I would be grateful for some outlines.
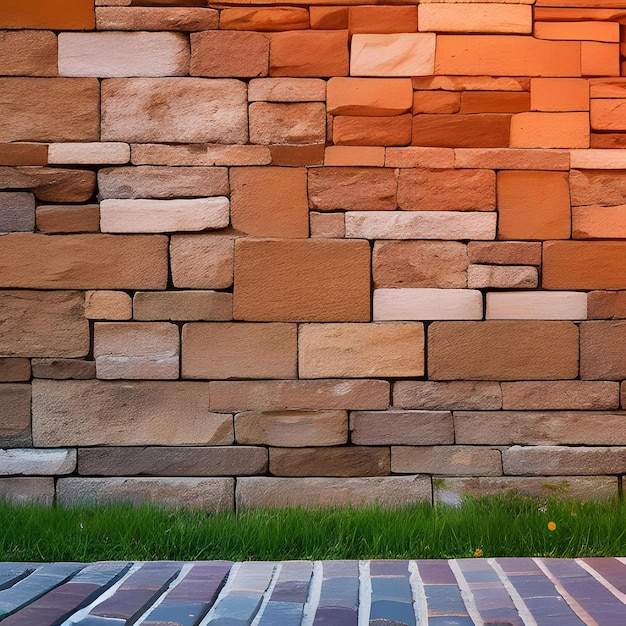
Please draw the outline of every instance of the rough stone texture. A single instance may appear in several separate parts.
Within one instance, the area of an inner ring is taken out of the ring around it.
[[[149,142],[171,142],[240,144],[246,142],[248,137],[246,85],[242,81],[230,79],[174,78],[116,78],[104,80],[102,84],[102,141]]]
[[[574,207],[572,210],[572,238],[577,239],[618,238],[624,238],[626,235],[626,206],[608,207],[587,206],[585,207]]]
[[[15,291],[0,291],[0,355],[5,356],[44,357],[48,356],[67,357],[83,357],[89,352],[89,325],[83,314],[84,299],[82,293],[74,291],[41,291],[17,290]]]
[[[520,382],[502,383],[503,409],[542,410],[552,410],[575,409],[586,410],[615,409],[619,408],[619,383],[604,381],[554,381],[542,382],[535,381],[531,382]]]
[[[264,473],[267,469],[268,454],[265,448],[244,446],[236,447],[225,446],[217,447],[134,447],[78,448],[78,474],[85,476],[91,475],[120,476],[192,476],[196,477],[248,475]]]
[[[200,166],[261,165],[269,164],[272,160],[270,149],[266,146],[248,145],[194,144],[151,144],[135,144],[131,145],[132,161],[134,165]]]
[[[73,379],[92,379],[96,377],[96,371],[95,362],[81,359],[47,358],[34,358],[32,361],[32,374],[33,378],[42,378],[62,380]]]
[[[327,166],[362,166],[383,167],[385,162],[385,149],[381,146],[329,146],[325,148],[324,157],[324,164]]]
[[[213,9],[190,7],[133,7],[104,6],[96,8],[96,30],[131,31],[198,31],[211,30],[217,28],[219,20],[219,12]]]
[[[497,476],[502,474],[502,463],[500,450],[474,446],[439,446],[395,446],[391,448],[391,468],[394,473],[420,473],[450,476]]]
[[[24,358],[0,357],[0,382],[20,382],[29,381],[31,373],[30,359]]]
[[[84,202],[90,199],[95,190],[96,177],[94,172],[83,170],[32,167],[0,167],[0,189],[23,189],[30,190],[39,200],[54,202]]]
[[[300,326],[298,340],[298,352],[299,374],[301,378],[362,377],[399,377],[422,376],[424,372],[424,329],[422,323],[388,323],[352,324],[340,323],[338,324],[308,324]]]
[[[0,479],[0,501],[16,504],[38,504],[46,506],[52,506],[55,495],[54,477],[43,478],[17,477],[19,478],[4,478]]]
[[[176,292],[137,292],[133,299],[133,316],[135,320],[148,321],[168,320],[173,321],[227,321],[232,319],[232,294],[228,293],[212,291],[178,291]]]
[[[9,446],[31,445],[31,387],[27,384],[1,384],[0,389],[0,445]]]
[[[78,478],[70,477],[59,479],[57,486],[57,501],[63,506],[68,507],[119,502],[130,502],[135,504],[148,503],[172,507],[185,507],[216,512],[233,509],[234,478]]]
[[[234,423],[236,443],[247,445],[264,445],[282,447],[330,446],[346,444],[348,440],[348,416],[346,411],[337,410],[335,411],[252,411],[236,414]]]
[[[449,411],[413,411],[392,410],[383,412],[363,412],[355,411],[350,414],[351,443],[358,445],[407,445],[422,446],[448,444],[454,443],[454,433],[452,415]]]
[[[4,476],[13,475],[64,475],[73,473],[76,468],[77,458],[76,449],[13,449],[11,450],[0,450],[0,475]]]
[[[341,478],[303,478],[245,477],[238,480],[235,494],[237,510],[248,510],[258,508],[291,507],[304,506],[315,507],[349,505],[360,506],[377,503],[389,506],[413,503],[417,501],[431,501],[431,482],[429,477],[411,476],[394,477]]]
[[[489,148],[455,148],[455,166],[463,168],[476,168],[526,170],[524,169],[539,170],[569,170],[570,164],[570,151],[565,150]]]
[[[429,381],[397,381],[393,387],[393,406],[398,407],[427,410],[496,410],[502,408],[502,400],[500,384],[495,382],[472,381],[435,382]]]
[[[469,261],[474,264],[529,265],[541,265],[542,245],[540,242],[525,242],[507,241],[505,242],[469,242],[467,249]]]
[[[509,289],[520,288],[533,288],[537,287],[539,281],[537,268],[529,266],[509,266],[487,265],[472,264],[468,266],[467,281],[467,286],[476,289],[492,287]]]
[[[229,236],[213,235],[174,235],[171,239],[170,248],[171,268],[173,284],[178,288],[205,289],[222,289],[230,287],[233,281],[234,238]]]
[[[269,448],[269,473],[276,476],[308,477],[313,476],[361,477],[386,475],[390,473],[390,457],[389,448],[383,447],[344,446],[340,447],[306,448]]]
[[[129,320],[132,316],[132,299],[127,293],[120,291],[98,290],[96,291],[87,291],[85,295],[85,318],[90,319],[113,320]]]
[[[582,323],[580,335],[580,375],[582,379],[595,380],[623,380],[626,376],[626,321],[593,321]]]
[[[385,150],[385,164],[387,167],[410,168],[441,168],[450,169],[454,167],[455,157],[455,151],[449,148],[440,148],[418,147],[412,146],[410,147],[396,148],[392,147]]]
[[[312,78],[260,78],[250,80],[248,88],[248,100],[251,102],[259,101],[278,102],[297,102],[320,101],[322,102],[326,100],[326,82],[320,79]]]
[[[607,206],[614,206],[626,203],[626,177],[623,171],[589,170],[579,170],[573,169],[570,174],[570,183],[572,206],[594,205]]]
[[[0,42],[1,74],[9,76],[57,76],[57,36],[50,31],[24,30],[26,31],[3,31],[0,35]]]
[[[35,227],[35,200],[32,193],[22,192],[0,192],[0,232],[32,232]]]
[[[250,142],[264,145],[277,144],[300,144],[323,143],[326,135],[326,117],[324,104],[315,102],[293,103],[254,102],[249,106],[250,124]]]
[[[43,233],[58,234],[65,234],[95,232],[99,232],[100,228],[100,208],[99,204],[89,204],[85,205],[39,205],[36,210],[36,230]]]
[[[34,380],[33,385],[33,438],[35,446],[156,445],[166,442],[170,445],[229,445],[233,443],[232,416],[209,412],[209,387],[208,383],[184,382],[142,382],[64,381]]]
[[[297,378],[297,330],[295,324],[203,323],[194,323],[183,326],[181,370],[183,378],[198,379],[220,379],[241,378],[282,379]]]

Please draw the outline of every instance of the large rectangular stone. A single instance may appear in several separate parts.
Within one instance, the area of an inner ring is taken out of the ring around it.
[[[429,411],[392,410],[384,412],[355,411],[350,414],[351,443],[358,445],[410,445],[419,446],[449,444],[454,443],[454,433],[452,415],[449,411]]]
[[[531,33],[533,25],[532,7],[526,4],[490,3],[485,4],[463,3],[448,3],[444,2],[422,3],[418,8],[419,31],[474,33]]]
[[[96,28],[100,31],[106,30],[119,31],[176,31],[191,32],[217,29],[219,21],[219,11],[206,8],[199,2],[197,7],[187,2],[185,7],[149,6],[125,6],[131,3],[126,0],[107,0],[108,6],[96,6]]]
[[[535,381],[502,383],[503,409],[510,410],[558,410],[571,409],[586,410],[619,409],[619,383],[608,381],[577,381]]]
[[[8,2],[4,5],[0,19],[0,28],[23,29],[23,28],[65,30],[75,30],[94,29],[95,23],[94,0],[22,0],[15,2]]]
[[[209,387],[207,383],[185,382],[123,382],[34,380],[33,385],[33,420],[34,446],[150,445],[228,445],[233,443],[232,416],[209,412]]]
[[[27,384],[1,384],[0,389],[0,445],[7,446],[31,445],[31,386]]]
[[[393,473],[429,474],[453,476],[496,476],[502,474],[502,465],[501,454],[499,450],[478,446],[413,446],[403,446],[391,447],[391,465]]]
[[[53,504],[55,495],[55,481],[54,477],[42,477],[38,478],[24,477],[18,477],[16,478],[4,478],[0,479],[0,501],[7,502],[13,504],[29,504],[36,503],[41,505],[50,506]]]
[[[393,406],[411,409],[434,410],[496,410],[502,408],[502,400],[500,384],[496,382],[482,381],[457,381],[445,382],[423,381],[397,381],[393,387]]]
[[[626,320],[608,321],[592,321],[581,324],[580,338],[580,378],[590,380],[622,380],[626,378]]]
[[[375,321],[388,320],[460,320],[483,319],[483,300],[482,293],[476,290],[462,289],[410,288],[398,289],[374,289],[373,306],[373,316]]]
[[[37,449],[27,448],[21,449],[0,450],[0,475],[61,475],[73,473],[76,469],[77,457],[75,449]]]
[[[2,61],[2,74],[12,76],[57,76],[57,36],[51,31],[26,30],[24,31],[5,31],[0,38],[0,57]]]

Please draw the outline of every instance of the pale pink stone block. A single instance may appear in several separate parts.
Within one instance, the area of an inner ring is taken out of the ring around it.
[[[511,293],[501,292],[487,294],[486,311],[486,319],[521,319],[544,320],[580,320],[587,319],[587,293],[581,292],[515,292]]]
[[[481,292],[476,290],[462,289],[411,288],[401,288],[397,289],[375,289],[373,299],[373,316],[375,321],[392,320],[470,320],[483,319],[483,302]]]
[[[190,145],[180,144],[176,145],[148,143],[150,144],[131,144],[131,162],[135,165],[202,166],[227,166],[268,165],[273,161],[270,150],[267,146],[253,145],[194,144]]]
[[[120,142],[88,142],[86,143],[53,143],[48,145],[48,164],[63,164],[110,165],[125,164],[129,162],[131,153],[129,144]]]
[[[451,148],[423,147],[391,147],[386,149],[385,154],[385,165],[388,167],[410,168],[414,167],[425,168],[436,168],[451,169],[455,167],[455,151]]]
[[[441,3],[420,3],[418,10],[418,19],[419,31],[474,33],[521,33],[526,34],[532,32],[532,7],[524,4],[501,4]]]
[[[257,101],[278,102],[307,102],[324,101],[326,98],[326,81],[314,78],[257,78],[250,81],[248,88],[248,101],[253,102]]]
[[[571,167],[577,169],[626,169],[626,151],[619,149],[590,149],[586,150],[570,150]]]

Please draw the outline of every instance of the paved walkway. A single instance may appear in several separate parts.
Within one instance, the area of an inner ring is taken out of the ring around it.
[[[0,563],[0,623],[4,626],[43,626],[79,624],[86,626],[119,626],[135,624],[149,626],[407,626],[468,626],[473,625],[508,626],[574,626],[579,625],[626,626],[626,559],[594,559],[570,560],[515,558],[412,561],[231,562],[217,561],[193,562],[106,562],[90,564],[59,563],[55,564]]]

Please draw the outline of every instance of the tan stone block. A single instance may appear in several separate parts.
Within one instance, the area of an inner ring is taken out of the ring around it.
[[[249,235],[263,237],[307,238],[309,234],[307,188],[307,174],[305,168],[252,167],[232,168],[230,175],[231,191],[231,218],[233,228]]]
[[[444,320],[483,319],[483,297],[481,292],[473,290],[463,289],[407,288],[409,289],[375,289],[373,297],[373,317],[375,321],[390,320]]]
[[[435,380],[457,379],[480,380],[531,380],[535,379],[552,380],[576,378],[578,371],[578,328],[572,322],[556,321],[506,321],[495,320],[483,322],[435,322],[428,328],[428,377]]]
[[[370,320],[370,250],[368,242],[322,239],[284,240],[250,240],[238,239],[235,244],[234,319],[250,321],[274,321],[365,322]]]
[[[348,416],[346,411],[253,411],[240,413],[235,415],[235,437],[238,444],[275,446],[285,447],[329,446],[346,444],[348,440]]]
[[[85,318],[90,319],[113,320],[130,320],[132,316],[132,300],[130,295],[122,291],[95,290],[85,292]]]
[[[27,166],[47,165],[47,145],[41,144],[17,143],[19,144],[5,143],[0,143],[0,165]]]
[[[178,144],[174,145],[162,144],[132,144],[131,149],[131,160],[134,165],[158,165],[181,166],[219,166],[268,165],[272,160],[270,149],[265,146],[243,145],[197,144]]]
[[[370,116],[390,116],[410,112],[413,99],[413,88],[409,78],[391,79],[347,78],[338,77],[329,79],[327,90],[327,111],[333,115]]]
[[[176,508],[183,507],[214,512],[233,511],[234,478],[88,478],[68,477],[57,480],[57,501],[64,507],[99,505],[121,502],[132,503],[136,505],[149,504]]]
[[[297,377],[297,330],[295,324],[196,323],[184,325],[182,335],[182,378],[226,379],[237,378],[285,379]]]
[[[298,365],[299,376],[303,378],[378,377],[407,377],[424,375],[424,329],[422,323],[388,323],[350,324],[309,324],[300,326],[298,338]],[[374,360],[372,354],[377,355]]]
[[[589,148],[589,114],[585,112],[563,112],[559,113],[531,112],[514,114],[511,121],[511,135],[510,146],[514,148]]]
[[[279,166],[289,166],[298,167],[305,166],[322,165],[324,161],[325,143],[314,143],[316,144],[292,145],[273,145],[269,147],[271,154],[271,164]]]
[[[373,258],[373,273],[374,283],[377,288],[419,287],[426,288],[462,288],[466,286],[466,273],[468,264],[466,245],[459,242],[378,241],[374,243]]]
[[[323,142],[326,134],[326,119],[325,108],[322,103],[282,103],[254,102],[249,106],[250,122],[250,141],[259,144],[306,144]]]
[[[614,206],[626,204],[626,175],[624,171],[610,171],[602,170],[572,170],[570,176],[571,206],[595,205],[602,206]]]
[[[412,110],[413,114],[451,114],[458,113],[460,109],[461,96],[458,92],[436,91],[417,91],[414,93]]]
[[[29,28],[63,30],[81,30],[94,28],[94,5],[93,0],[27,0],[29,1],[5,4],[0,21],[0,28],[22,29]]]
[[[421,446],[417,447],[404,445],[391,447],[391,465],[393,473],[410,473],[431,474],[447,476],[497,476],[502,474],[502,463],[500,450],[474,446]]]
[[[130,145],[118,142],[110,142],[106,143],[98,142],[89,142],[85,143],[59,143],[48,145],[48,163],[53,164],[74,164],[89,165],[124,164],[130,162]]]
[[[472,264],[468,266],[467,283],[467,287],[476,289],[492,287],[509,289],[516,288],[534,288],[538,286],[538,271],[536,267],[528,266],[516,266],[480,265]]]
[[[621,380],[626,378],[626,321],[593,321],[581,323],[580,350],[580,375],[582,379],[593,380]]]
[[[191,34],[191,60],[189,72],[191,76],[226,77],[255,77],[267,75],[269,66],[269,50],[270,38],[255,32],[225,31],[213,30]]]
[[[328,167],[331,166],[350,166],[381,167],[385,166],[385,148],[381,146],[329,146],[325,148],[324,157],[324,165]]]
[[[96,29],[100,31],[110,30],[117,31],[201,31],[217,29],[219,20],[219,11],[203,7],[133,7],[103,6],[96,8]]]
[[[534,381],[532,382],[522,382],[502,383],[503,409],[512,410],[554,410],[575,409],[586,410],[619,409],[619,383],[604,381]]]
[[[275,411],[290,409],[297,410],[345,409],[364,410],[386,409],[389,404],[389,383],[381,380],[346,380],[252,381],[222,381],[210,383],[211,396],[210,410],[223,411],[239,411],[252,410]]]
[[[309,208],[324,211],[328,211],[340,209],[349,210],[394,210],[396,206],[396,176],[393,170],[389,169],[357,168],[325,168],[309,169],[308,180],[309,202]]]
[[[345,235],[345,222],[343,213],[319,213],[311,211],[310,214],[310,237],[338,238],[343,238]]]
[[[30,380],[31,372],[30,360],[26,358],[14,357],[0,357],[0,382],[26,382]]]
[[[31,445],[31,386],[27,384],[1,384],[0,389],[0,444],[4,446]]]
[[[471,33],[517,33],[530,34],[533,29],[532,7],[527,4],[488,3],[484,4],[440,2],[436,3],[423,3],[418,8],[419,31]]]
[[[100,89],[99,82],[94,78],[16,78],[0,78],[0,92],[4,95],[0,104],[0,142],[26,141],[97,141],[99,137],[99,109]]]
[[[486,319],[525,319],[578,320],[587,319],[587,294],[579,292],[499,292],[487,294],[486,307]]]
[[[394,383],[393,392],[393,406],[411,409],[432,410],[494,410],[502,408],[502,402],[500,384],[495,382],[469,381],[437,382],[429,381],[399,381]]]
[[[214,476],[230,476],[259,474],[267,472],[268,454],[266,448],[237,446],[203,447],[130,447],[78,448],[78,470],[80,475],[121,476],[191,476],[195,477]]]
[[[620,292],[610,291],[592,291],[588,293],[588,319],[613,319],[616,315],[617,297]]]
[[[477,210],[488,211],[495,210],[496,204],[496,174],[491,170],[480,170],[402,169],[399,174],[398,185],[398,208],[405,210],[449,211]]]
[[[232,416],[208,412],[209,390],[207,383],[187,382],[160,382],[144,381],[138,382],[68,381],[34,380],[33,385],[33,429],[35,446],[160,445],[165,442],[169,445],[229,445],[233,443]]]
[[[248,100],[251,102],[257,101],[278,102],[305,102],[326,101],[326,82],[320,79],[312,78],[259,78],[250,80],[248,88]]]
[[[238,510],[251,510],[259,508],[292,507],[302,506],[315,508],[333,506],[362,506],[376,504],[383,506],[395,506],[413,503],[417,501],[431,501],[431,478],[419,476],[347,478],[297,478],[251,477],[238,479],[236,490],[236,505]]]
[[[164,236],[154,235],[123,236],[90,234],[86,235],[60,235],[52,237],[40,234],[16,233],[0,237],[0,272],[3,287],[44,289],[164,289],[167,282],[167,240]]]
[[[591,239],[608,238],[621,239],[626,238],[626,205],[612,207],[590,206],[572,208],[572,239]]]
[[[220,12],[220,28],[224,30],[228,29],[249,31],[289,31],[309,28],[309,13],[306,7],[280,7],[263,8],[255,7],[247,7],[225,8]]]
[[[398,148],[390,147],[385,150],[385,163],[386,167],[392,167],[403,168],[407,167],[426,168],[441,168],[450,169],[454,167],[454,151],[449,148],[407,147],[402,147]]]
[[[177,321],[227,321],[232,319],[232,294],[228,293],[212,291],[169,291],[167,292],[137,292],[133,299],[133,316],[135,320],[148,321],[166,320]]]
[[[307,448],[269,448],[269,470],[271,475],[298,477],[321,476],[360,477],[388,475],[390,471],[390,455],[389,448],[385,447],[343,446],[339,447]]]
[[[0,500],[14,505],[31,504],[36,504],[42,506],[52,506],[54,501],[55,491],[54,478],[50,477],[32,478],[30,477],[0,478]]]
[[[25,189],[31,191],[39,200],[53,202],[84,202],[90,199],[94,193],[96,185],[96,176],[94,172],[87,170],[80,170],[60,168],[30,167],[0,167],[0,189]]]
[[[411,144],[412,118],[410,114],[396,116],[386,117],[338,116],[333,119],[332,136],[334,144],[341,145],[388,146],[402,146]]]
[[[460,168],[484,168],[500,170],[504,169],[525,170],[569,170],[570,164],[570,152],[565,150],[490,148],[455,148],[455,167]]]
[[[100,208],[99,204],[89,204],[85,205],[39,205],[36,209],[35,220],[36,218],[36,230],[41,233],[62,234],[96,232],[100,232]]]
[[[7,76],[57,76],[57,38],[54,32],[48,31],[27,30],[25,31],[3,31],[0,35],[0,74]]]
[[[511,114],[489,113],[480,114],[457,114],[449,115],[419,114],[414,116],[412,140],[413,145],[422,146],[459,148],[505,148],[509,147]]]
[[[96,369],[94,361],[79,359],[51,358],[34,358],[32,361],[32,374],[33,378],[41,378],[61,380],[71,380],[69,379],[84,380],[96,378]]]
[[[23,192],[0,192],[0,232],[4,233],[11,232],[32,232],[35,228],[35,199],[33,193]]]
[[[542,243],[505,241],[507,242],[469,242],[467,250],[469,261],[474,264],[517,265],[541,265]]]
[[[222,289],[230,287],[233,281],[234,238],[230,236],[215,235],[172,235],[170,249],[172,279],[175,287],[179,288],[202,289]]]
[[[247,92],[245,83],[234,79],[170,78],[116,78],[104,80],[102,84],[102,140],[147,143],[151,142],[192,143],[218,143],[237,144],[246,143],[248,139]]]
[[[350,6],[349,11],[349,27],[351,33],[404,33],[417,31],[417,7],[413,6]]]
[[[87,355],[89,348],[89,325],[83,315],[84,298],[82,293],[75,291],[41,291],[19,290],[17,291],[0,291],[0,355],[5,356],[31,357],[36,356],[81,357]]]
[[[454,443],[454,432],[451,412],[444,411],[413,411],[392,410],[383,412],[352,412],[350,416],[351,442],[357,445],[429,445],[450,444]]]

